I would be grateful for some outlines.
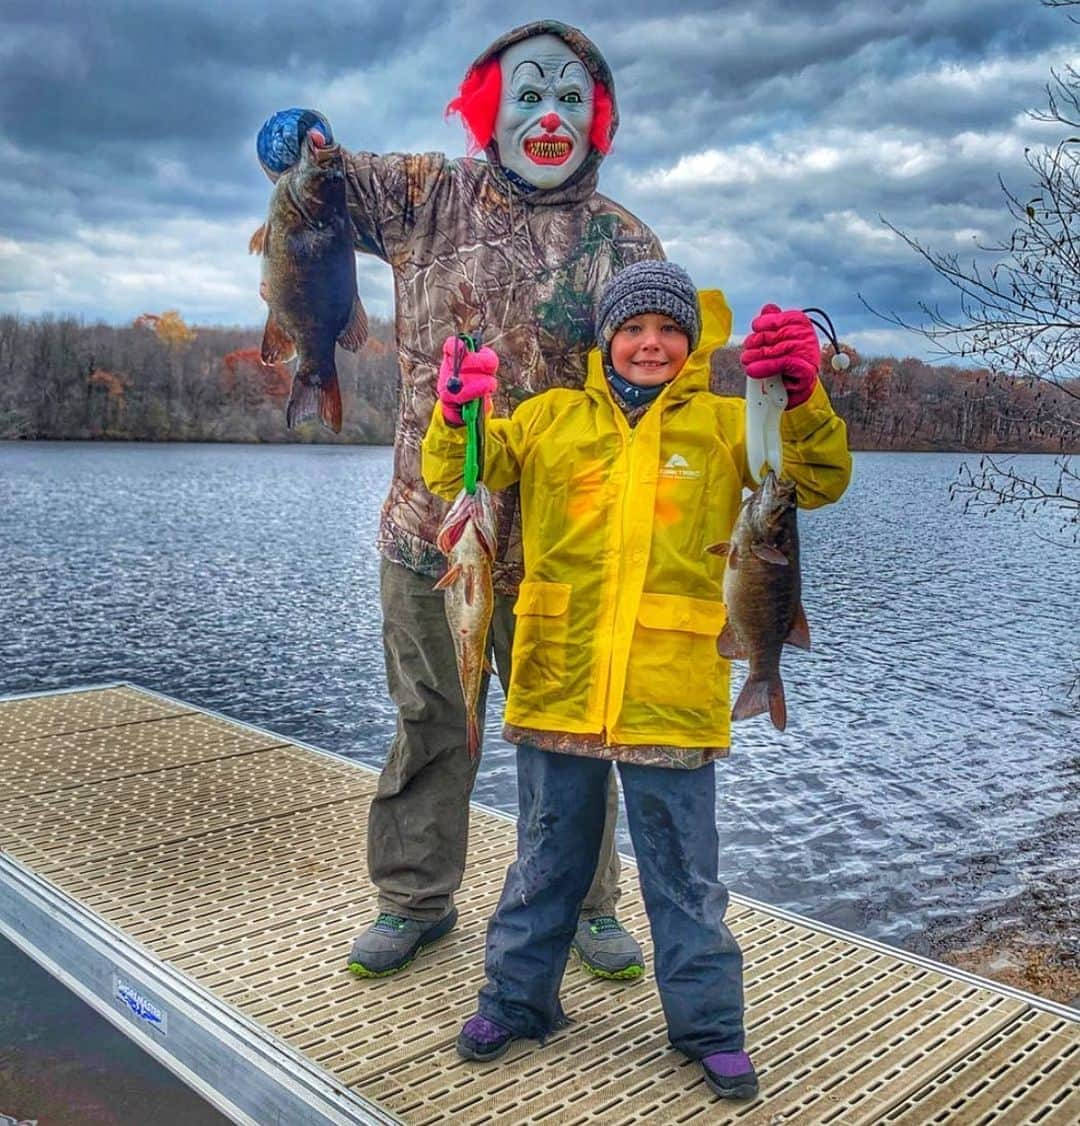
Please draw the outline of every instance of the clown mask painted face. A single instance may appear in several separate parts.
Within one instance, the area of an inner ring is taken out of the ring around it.
[[[590,149],[589,134],[594,114],[594,83],[583,62],[561,39],[549,34],[530,37],[507,48],[500,57],[502,93],[494,130],[502,165],[539,189],[549,189],[561,185],[582,165]]]

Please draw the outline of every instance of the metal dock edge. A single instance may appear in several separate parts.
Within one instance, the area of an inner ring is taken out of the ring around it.
[[[6,854],[0,853],[0,932],[110,1022],[232,1120],[243,1124],[294,1123],[298,1126],[372,1126],[401,1122],[354,1092],[331,1083],[327,1074],[230,1006],[130,940],[126,935]]]

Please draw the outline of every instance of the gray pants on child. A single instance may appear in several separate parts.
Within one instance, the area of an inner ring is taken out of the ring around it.
[[[465,750],[465,716],[452,641],[445,617],[442,592],[433,590],[434,580],[383,559],[380,571],[385,661],[390,694],[398,709],[397,731],[381,772],[368,820],[368,867],[379,893],[378,910],[432,923],[448,913],[465,869],[469,825],[469,803],[478,765]],[[614,844],[618,789],[612,775],[599,859],[582,911],[590,917],[614,913],[618,897],[619,859]],[[512,598],[496,596],[491,632],[494,664],[505,692],[508,683],[514,619]],[[487,677],[478,704],[482,716],[486,703]]]
[[[718,837],[716,825],[714,763],[690,770],[618,762],[655,954],[656,978],[671,1044],[693,1060],[744,1048],[744,1004],[741,950],[724,920],[729,894],[718,878]],[[518,858],[508,870],[500,902],[488,926],[485,961],[486,983],[479,992],[478,1014],[518,1036],[541,1039],[566,1023],[559,992],[582,900],[599,847],[601,814],[613,764],[599,759],[545,751],[524,743],[517,748],[519,790]]]

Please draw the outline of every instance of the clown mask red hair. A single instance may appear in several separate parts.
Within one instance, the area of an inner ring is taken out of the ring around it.
[[[604,85],[594,80],[579,57],[558,37],[546,33],[514,43],[498,56],[471,70],[446,112],[460,112],[476,148],[486,148],[494,137],[501,164],[537,188],[554,188],[565,182],[581,167],[593,145],[603,154],[609,150],[612,113],[610,94]]]

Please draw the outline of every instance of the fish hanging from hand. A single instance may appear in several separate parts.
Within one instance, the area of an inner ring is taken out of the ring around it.
[[[303,139],[299,161],[280,175],[272,192],[267,221],[251,236],[249,250],[264,256],[260,292],[269,307],[261,348],[262,362],[272,364],[298,357],[286,411],[286,425],[291,428],[315,416],[336,433],[341,431],[342,403],[335,358],[335,345],[357,352],[368,336],[368,320],[357,291],[355,262],[347,207],[342,151],[339,145],[329,144],[318,128],[312,127]]]
[[[810,649],[809,629],[801,600],[801,581],[795,482],[777,477],[770,469],[759,487],[744,501],[729,541],[709,547],[710,552],[727,556],[722,590],[729,617],[717,642],[718,653],[727,658],[749,660],[749,673],[732,710],[732,718],[738,721],[767,711],[774,727],[782,731],[786,727],[787,712],[784,688],[780,673],[780,659],[784,644]]]
[[[456,654],[459,678],[465,703],[467,721],[466,744],[471,758],[478,758],[481,736],[478,718],[478,704],[484,672],[489,671],[487,660],[487,641],[494,603],[492,564],[496,550],[495,521],[490,492],[479,480],[473,493],[461,489],[438,532],[437,545],[447,558],[448,570],[434,588],[445,591],[445,610]]]
[[[480,753],[481,737],[478,709],[484,674],[491,671],[487,660],[488,636],[494,605],[492,565],[497,549],[496,527],[491,495],[483,482],[486,405],[479,399],[471,399],[460,406],[466,438],[463,486],[451,506],[437,534],[437,545],[447,558],[448,570],[434,588],[444,591],[445,612],[453,641],[466,714],[466,744],[470,758],[477,759]],[[456,394],[462,390],[461,366],[466,354],[480,350],[479,339],[463,333],[453,343],[454,366],[446,388]]]

